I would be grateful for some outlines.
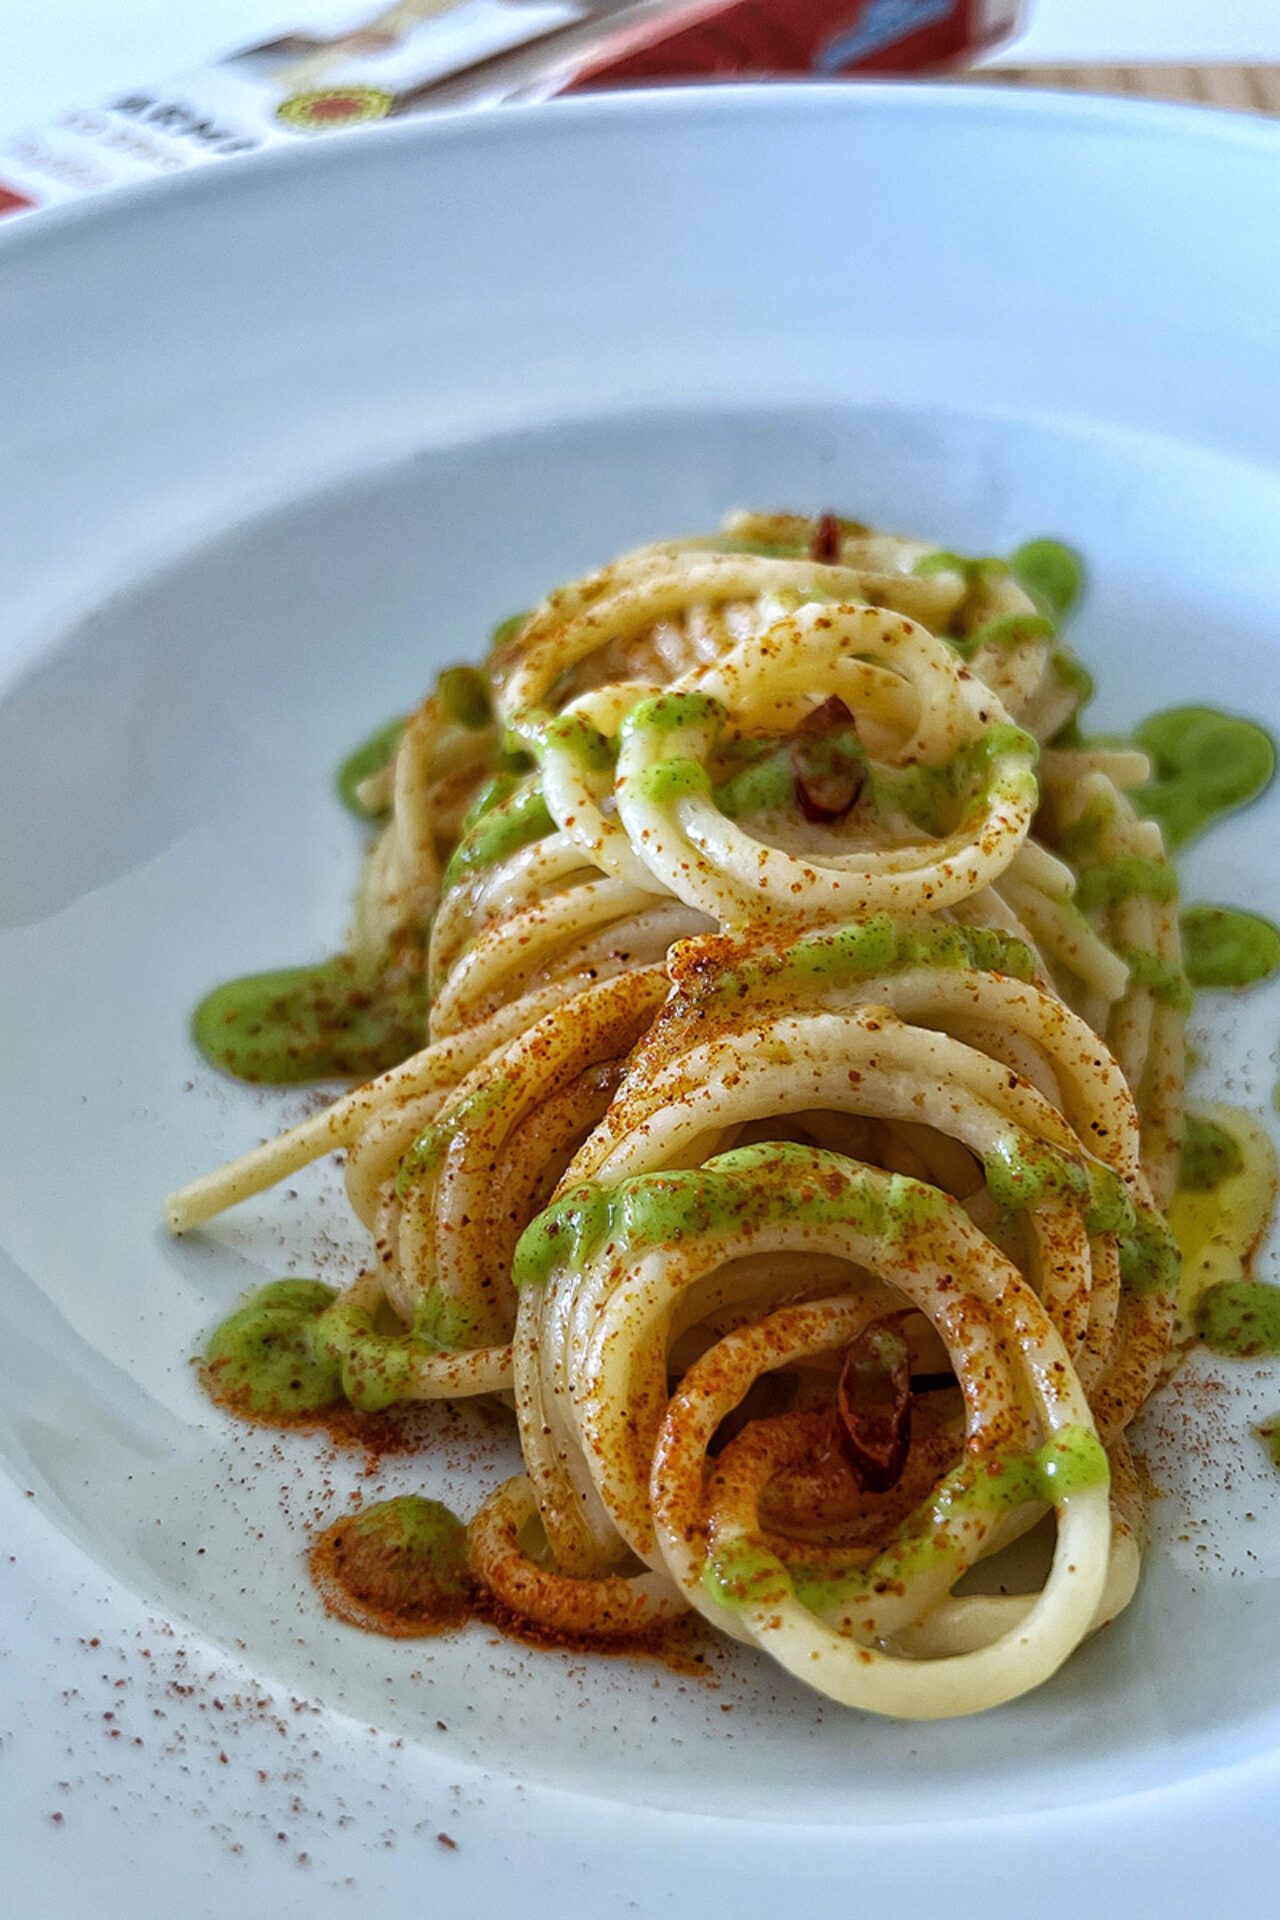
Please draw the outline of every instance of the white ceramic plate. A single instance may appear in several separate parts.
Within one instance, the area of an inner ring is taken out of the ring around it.
[[[1155,706],[1206,698],[1280,723],[1279,134],[1269,126],[1203,114],[951,89],[785,89],[632,97],[378,131],[33,221],[0,242],[0,819],[0,1112],[1,1533],[0,1760],[15,1915],[117,1915],[420,1913],[727,1914],[829,1910],[1083,1912],[1203,1913],[1207,1886],[1238,1915],[1267,1913],[1280,1754],[1280,1485],[1246,1426],[1280,1407],[1280,1377],[1199,1369],[1146,1423],[1164,1498],[1138,1603],[1040,1693],[976,1722],[900,1727],[825,1709],[739,1650],[698,1681],[655,1665],[532,1654],[479,1628],[433,1644],[364,1639],[322,1616],[301,1566],[307,1528],[363,1489],[418,1485],[465,1508],[493,1468],[493,1437],[476,1416],[440,1417],[433,1455],[360,1481],[361,1460],[225,1421],[199,1395],[187,1358],[243,1289],[283,1270],[345,1276],[359,1254],[331,1165],[178,1246],[157,1230],[161,1194],[301,1112],[305,1096],[239,1090],[202,1067],[185,1037],[188,1009],[209,984],[234,972],[322,955],[341,937],[358,844],[330,794],[336,760],[511,610],[628,544],[712,523],[734,503],[825,505],[981,552],[1050,530],[1084,549],[1092,586],[1074,638],[1100,679],[1099,717],[1119,727]],[[1184,867],[1188,895],[1280,909],[1275,798],[1208,837]],[[1203,1091],[1269,1106],[1280,995],[1205,1006]]]

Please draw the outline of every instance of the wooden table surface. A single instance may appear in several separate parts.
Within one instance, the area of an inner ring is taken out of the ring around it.
[[[1158,64],[1131,65],[991,66],[956,76],[966,83],[1077,91],[1191,103],[1269,115],[1280,115],[1280,64]]]

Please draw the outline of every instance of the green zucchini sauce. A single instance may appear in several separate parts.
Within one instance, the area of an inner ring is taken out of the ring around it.
[[[960,1542],[975,1518],[987,1518],[1031,1504],[1057,1505],[1091,1489],[1109,1485],[1108,1459],[1095,1433],[1069,1425],[1056,1431],[1039,1449],[982,1460],[969,1456],[939,1483],[931,1500],[901,1523],[873,1561],[852,1572],[784,1565],[775,1555],[748,1537],[731,1537],[710,1554],[702,1581],[715,1602],[731,1612],[774,1606],[794,1593],[804,1605],[817,1609],[857,1606],[872,1594],[901,1584],[931,1568],[948,1545]]]
[[[1238,1143],[1229,1132],[1211,1120],[1189,1114],[1185,1119],[1177,1186],[1183,1191],[1210,1192],[1243,1168],[1244,1158]]]
[[[1212,1284],[1196,1300],[1192,1317],[1195,1332],[1204,1345],[1226,1358],[1247,1359],[1280,1355],[1280,1288],[1244,1274]],[[1210,1195],[1246,1170],[1246,1155],[1236,1137],[1210,1118],[1194,1115],[1187,1116],[1178,1177],[1179,1192],[1195,1195]],[[1237,1207],[1227,1195],[1220,1203],[1223,1226],[1241,1222]]]
[[[1134,744],[1149,756],[1152,764],[1152,780],[1132,795],[1140,810],[1160,823],[1168,850],[1176,851],[1203,832],[1216,818],[1239,808],[1262,792],[1272,779],[1276,754],[1270,737],[1256,724],[1202,706],[1171,709],[1154,715],[1135,728]]]
[[[1242,910],[1208,906],[1195,906],[1184,910],[1181,916],[1183,967],[1193,987],[1214,988],[1242,987],[1270,978],[1280,967],[1280,930],[1270,921]]]
[[[320,963],[237,978],[214,989],[197,1007],[192,1020],[193,1037],[206,1059],[223,1071],[244,1081],[278,1085],[300,1084],[335,1077],[372,1078],[425,1045],[428,1005],[420,965],[370,962],[346,953]]]
[[[1280,1355],[1280,1288],[1252,1278],[1223,1282],[1208,1289],[1197,1303],[1195,1317],[1196,1330],[1204,1344],[1223,1356],[1244,1359]]]
[[[313,1577],[328,1609],[350,1624],[400,1637],[414,1637],[441,1632],[461,1624],[473,1611],[473,1591],[467,1565],[466,1525],[441,1502],[410,1494],[375,1504],[340,1519],[318,1537],[309,1556]]]

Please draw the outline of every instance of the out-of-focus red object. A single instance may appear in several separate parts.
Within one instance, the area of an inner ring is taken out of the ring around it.
[[[983,50],[1012,32],[1021,11],[1019,0],[843,0],[705,0],[624,31],[567,81],[564,91],[611,85],[713,76],[780,75],[836,76],[858,72],[892,74],[945,69],[971,63]]]
[[[0,141],[0,218],[275,145],[330,135],[346,127],[452,107],[487,107],[593,89],[689,81],[927,73],[962,67],[1016,28],[1024,0],[543,0],[531,9],[520,0],[492,0],[476,10],[461,0],[396,0],[371,18],[336,34],[301,26],[169,83],[138,86],[91,110],[71,109],[48,127]]]

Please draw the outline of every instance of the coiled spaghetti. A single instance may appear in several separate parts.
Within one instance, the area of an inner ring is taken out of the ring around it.
[[[365,960],[419,953],[431,1009],[423,1048],[270,1145],[173,1197],[169,1224],[181,1232],[335,1146],[347,1148],[347,1193],[375,1241],[368,1270],[347,1294],[265,1292],[212,1341],[205,1372],[216,1395],[259,1418],[498,1391],[515,1405],[525,1472],[491,1494],[469,1528],[470,1575],[508,1616],[575,1641],[648,1633],[690,1608],[836,1701],[911,1718],[975,1712],[1038,1685],[1134,1592],[1141,1506],[1124,1436],[1164,1361],[1175,1304],[1178,1256],[1163,1218],[1180,1138],[1185,1004],[1173,881],[1159,832],[1126,795],[1146,774],[1141,756],[1079,743],[1073,718],[1087,683],[1056,632],[1070,557],[1042,542],[1008,564],[962,558],[833,517],[734,515],[721,536],[642,548],[501,629],[484,671],[453,669],[357,788],[364,811],[384,818],[362,888],[356,940]],[[953,1589],[1042,1522],[1052,1535],[1044,1585],[1026,1595]],[[248,1355],[288,1358],[288,1391],[274,1394]]]

